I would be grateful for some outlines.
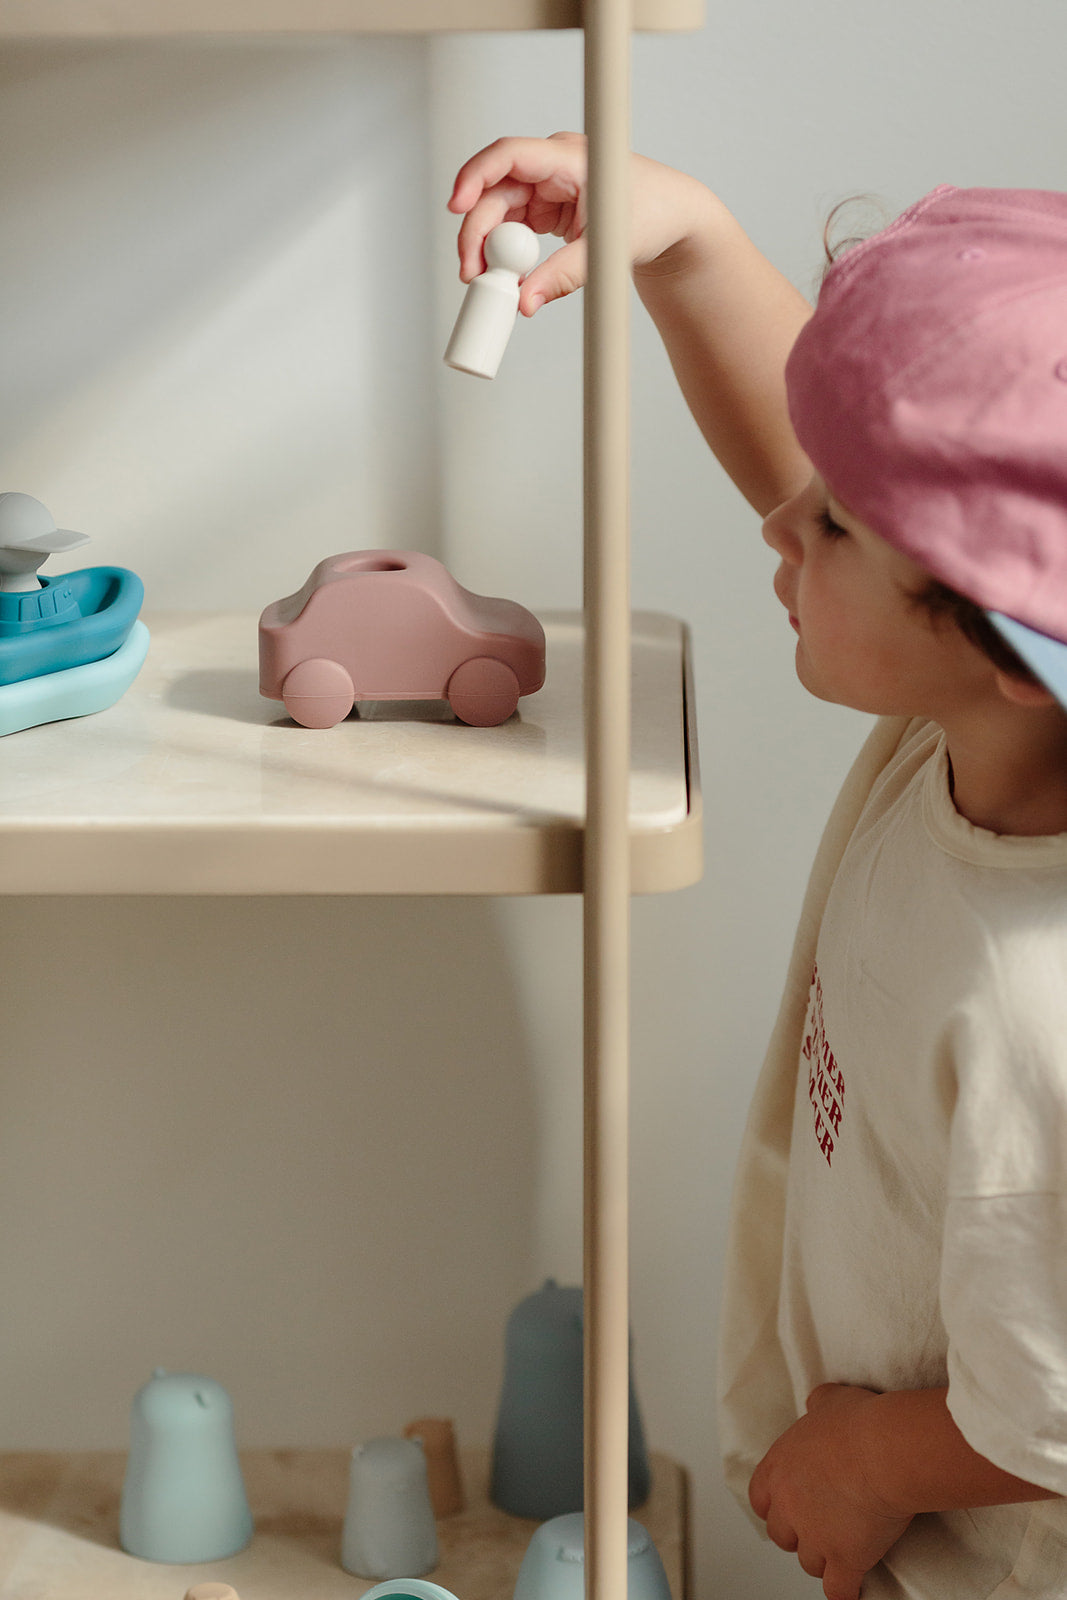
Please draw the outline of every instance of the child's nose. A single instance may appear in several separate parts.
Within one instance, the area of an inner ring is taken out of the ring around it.
[[[775,509],[764,521],[762,531],[765,542],[784,560],[793,564],[799,564],[802,558],[802,543],[796,531],[793,516],[794,502],[787,501]]]

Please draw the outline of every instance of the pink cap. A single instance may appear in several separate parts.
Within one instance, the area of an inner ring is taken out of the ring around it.
[[[1026,629],[1067,642],[1067,194],[1033,190],[959,189],[942,185],[833,265],[826,277],[814,315],[801,331],[786,367],[790,412],[801,447],[846,508],[932,575],[990,611],[1024,626],[1009,630],[1016,649],[1027,643]],[[1052,670],[1045,650],[1034,668],[1062,700],[1067,692],[1067,652]]]

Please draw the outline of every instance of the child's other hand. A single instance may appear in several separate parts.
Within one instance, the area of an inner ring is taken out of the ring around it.
[[[749,1488],[750,1504],[766,1524],[768,1535],[783,1550],[795,1552],[805,1572],[822,1579],[826,1600],[858,1600],[864,1576],[904,1532],[912,1518],[884,1504],[868,1486],[863,1455],[855,1440],[860,1412],[877,1396],[869,1389],[825,1383],[810,1394],[806,1413],[774,1443],[754,1472]]]
[[[488,232],[503,221],[520,221],[540,234],[554,234],[566,242],[533,269],[521,285],[519,310],[530,317],[541,304],[573,292],[586,282],[587,141],[578,133],[557,133],[548,138],[501,138],[465,162],[456,178],[448,209],[463,216],[458,241],[461,280],[466,283],[485,270],[483,243]],[[638,267],[659,259],[697,226],[712,196],[695,180],[641,156],[632,156],[633,263]]]

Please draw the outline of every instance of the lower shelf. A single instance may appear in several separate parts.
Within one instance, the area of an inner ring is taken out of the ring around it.
[[[241,1452],[245,1481],[257,1529],[246,1551],[219,1562],[193,1566],[154,1564],[125,1555],[117,1545],[118,1509],[126,1458],[124,1452],[0,1453],[0,1600],[181,1600],[190,1586],[211,1581],[230,1583],[241,1600],[354,1600],[374,1585],[346,1574],[339,1564],[342,1525],[348,1490],[348,1451],[336,1450],[266,1450]],[[507,1515],[488,1502],[488,1451],[468,1450],[460,1453],[467,1509],[438,1523],[441,1561],[429,1577],[463,1600],[511,1600],[519,1566],[536,1523]],[[686,1600],[686,1473],[663,1455],[652,1454],[652,1496],[631,1515],[647,1527],[664,1563],[674,1600]]]

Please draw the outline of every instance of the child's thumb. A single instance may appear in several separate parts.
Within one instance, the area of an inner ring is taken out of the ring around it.
[[[564,297],[585,285],[587,270],[587,255],[584,239],[578,239],[557,249],[529,273],[520,288],[519,308],[523,315],[532,316],[540,306],[550,301]]]

